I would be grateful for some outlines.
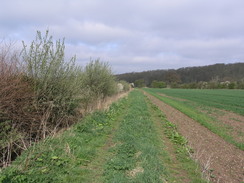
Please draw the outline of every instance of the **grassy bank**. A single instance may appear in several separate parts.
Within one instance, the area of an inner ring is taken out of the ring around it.
[[[110,133],[116,125],[117,120],[123,113],[127,104],[127,100],[123,98],[120,102],[113,104],[107,112],[96,112],[88,116],[83,120],[65,132],[60,134],[53,138],[50,137],[25,151],[11,166],[5,169],[1,170],[0,179],[0,183],[12,183],[45,182],[82,182],[90,180],[94,172],[86,168],[90,164],[91,164],[95,157],[99,156],[98,152],[100,147],[104,145]]]

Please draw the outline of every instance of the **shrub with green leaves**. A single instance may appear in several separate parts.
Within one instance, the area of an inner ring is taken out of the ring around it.
[[[121,83],[123,86],[123,91],[125,91],[125,92],[130,90],[130,88],[131,88],[129,83],[123,80],[120,80],[119,83]]]
[[[63,120],[72,115],[73,115],[74,109],[78,107],[79,101],[77,97],[80,91],[81,85],[80,80],[81,72],[81,68],[75,65],[75,57],[72,57],[69,62],[65,61],[65,55],[64,51],[65,49],[64,40],[59,40],[54,43],[51,36],[49,36],[49,32],[47,30],[45,36],[41,36],[41,32],[38,31],[35,40],[31,44],[28,50],[24,43],[24,48],[22,54],[24,63],[26,64],[26,78],[31,84],[34,90],[35,95],[34,104],[35,102],[36,111],[40,112],[41,120],[40,125],[42,130],[41,133],[45,137],[46,132],[58,127],[68,125],[65,123],[69,120]]]
[[[134,82],[135,86],[136,87],[141,88],[146,86],[145,80],[143,79],[142,79],[135,80],[135,84]]]
[[[93,101],[100,99],[104,99],[105,97],[110,96],[116,93],[117,90],[116,85],[115,79],[112,73],[112,71],[108,63],[104,62],[102,62],[98,59],[94,61],[92,59],[89,64],[87,64],[82,75],[81,79],[83,88],[82,89],[83,100],[82,100],[84,105],[86,106],[87,105]]]
[[[151,87],[154,88],[166,88],[166,83],[162,81],[160,81],[154,80],[153,82],[152,80]]]

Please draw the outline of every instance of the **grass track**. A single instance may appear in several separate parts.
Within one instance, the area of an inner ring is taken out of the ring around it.
[[[165,168],[162,161],[160,159],[161,154],[160,147],[160,142],[151,120],[146,101],[142,93],[135,91],[130,94],[129,103],[130,109],[127,114],[124,118],[115,136],[114,142],[116,146],[110,149],[112,158],[107,161],[104,176],[105,174],[105,182],[129,183],[132,182],[148,182],[153,183],[160,182],[164,182],[166,174]]]
[[[183,137],[179,135],[175,126],[171,123],[167,121],[161,111],[155,106],[140,92],[134,90],[129,97],[129,105],[130,107],[126,116],[117,131],[114,140],[114,146],[110,149],[111,153],[111,157],[108,160],[105,166],[105,173],[104,171],[105,182],[121,183],[147,183],[170,182],[175,182],[182,183],[180,182],[202,183],[206,181],[201,178],[200,168],[196,165],[194,161],[189,158],[189,150],[186,146],[187,142]],[[169,152],[166,149],[162,136],[170,139],[173,151]],[[173,153],[176,159],[171,158]]]

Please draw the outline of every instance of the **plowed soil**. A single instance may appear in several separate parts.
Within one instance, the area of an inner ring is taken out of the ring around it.
[[[188,143],[194,151],[193,157],[200,163],[203,169],[203,172],[209,172],[210,178],[212,182],[225,183],[239,183],[244,182],[244,151],[237,149],[234,145],[230,144],[217,135],[212,132],[189,117],[179,111],[168,105],[164,103],[158,99],[146,93],[149,99],[159,107],[165,114],[170,122],[176,124],[178,129],[179,133],[188,139]]]
[[[244,143],[244,116],[242,116],[232,112],[219,109],[211,107],[211,113],[210,111],[203,108],[199,108],[198,110],[205,114],[210,116],[216,119],[216,121],[220,126],[224,126],[224,128],[228,128],[228,132],[230,136],[232,136],[235,141],[242,143]],[[181,101],[187,101],[189,100],[174,97],[168,96],[164,94],[159,93],[158,95],[169,98],[174,100]]]
[[[242,143],[244,143],[244,116],[239,115],[232,112],[222,110],[218,109],[216,109],[214,110],[218,112],[214,112],[210,114],[209,113],[207,114],[215,118],[219,124],[226,127],[227,128],[229,128],[229,133],[233,138],[236,141]],[[202,111],[206,113],[208,112],[204,111]]]

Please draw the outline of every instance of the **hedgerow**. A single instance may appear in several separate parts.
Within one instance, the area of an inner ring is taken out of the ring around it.
[[[83,69],[82,67],[77,65],[75,56],[68,61],[65,58],[65,48],[64,39],[55,41],[54,42],[48,31],[43,35],[38,31],[35,39],[29,47],[23,42],[23,49],[20,54],[12,50],[11,46],[1,45],[0,56],[0,150],[0,167],[5,166],[12,160],[33,143],[54,134],[61,129],[68,127],[76,122],[81,115],[79,111],[86,110],[87,105],[114,94],[116,91],[116,83],[109,64],[98,60],[92,61]]]

